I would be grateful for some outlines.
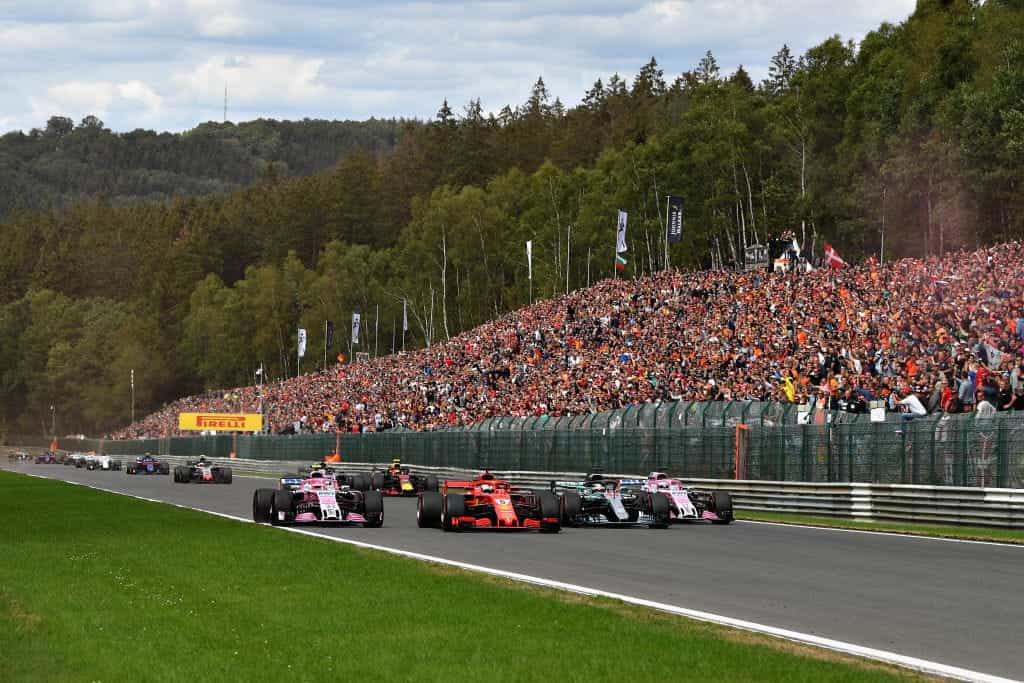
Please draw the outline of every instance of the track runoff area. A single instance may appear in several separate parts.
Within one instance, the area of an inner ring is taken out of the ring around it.
[[[935,676],[959,680],[988,681],[1020,680],[1024,675],[1024,650],[1019,639],[1024,616],[1024,546],[746,522],[741,519],[728,526],[685,524],[667,530],[568,528],[557,534],[484,532],[456,533],[417,528],[415,498],[387,498],[382,528],[284,528],[288,531],[578,594],[616,599],[629,604],[890,663]],[[264,478],[236,476],[230,486],[175,484],[170,476],[127,476],[122,472],[90,471],[57,465],[3,464],[4,469],[215,514],[242,522],[251,522],[253,490],[276,483]]]

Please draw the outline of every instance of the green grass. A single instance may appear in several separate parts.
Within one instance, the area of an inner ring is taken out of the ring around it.
[[[915,679],[910,673],[790,643],[656,613],[609,600],[591,600],[252,525],[65,484],[0,471],[0,681],[176,681],[463,680],[481,677],[496,681],[691,680],[736,681],[882,681]]]
[[[880,521],[860,521],[848,519],[755,510],[741,510],[736,513],[738,519],[818,526],[902,534],[909,534],[935,537],[1024,544],[1024,529],[1009,529],[982,527],[923,525],[908,523]]]

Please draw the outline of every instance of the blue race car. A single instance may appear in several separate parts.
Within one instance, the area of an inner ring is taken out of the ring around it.
[[[132,462],[129,462],[125,469],[126,474],[130,475],[137,474],[161,474],[166,475],[170,473],[170,464],[166,461],[161,461],[149,455],[139,456]]]

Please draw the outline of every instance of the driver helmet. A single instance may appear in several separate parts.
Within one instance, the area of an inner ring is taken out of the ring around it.
[[[491,493],[494,491],[494,487],[492,485],[488,484],[483,484],[481,487],[481,491],[484,493]]]
[[[598,482],[594,482],[591,487],[592,490],[596,492],[601,492],[605,491],[605,487],[602,483]]]

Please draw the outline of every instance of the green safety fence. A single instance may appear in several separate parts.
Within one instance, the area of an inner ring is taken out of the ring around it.
[[[796,412],[776,405],[720,402],[716,405],[681,403],[646,411],[644,405],[613,413],[566,418],[494,418],[471,428],[430,432],[395,431],[362,434],[242,435],[226,435],[130,440],[60,439],[61,448],[121,455],[157,454],[229,458],[233,451],[238,458],[316,461],[339,449],[344,461],[386,463],[395,458],[417,465],[519,471],[581,472],[596,469],[614,473],[644,473],[655,470],[692,478],[736,478],[751,480],[896,483],[959,486],[1024,487],[1024,415],[1004,412],[990,419],[976,419],[974,414],[932,416],[906,421],[896,414],[874,423],[859,416],[806,413],[798,420]]]

